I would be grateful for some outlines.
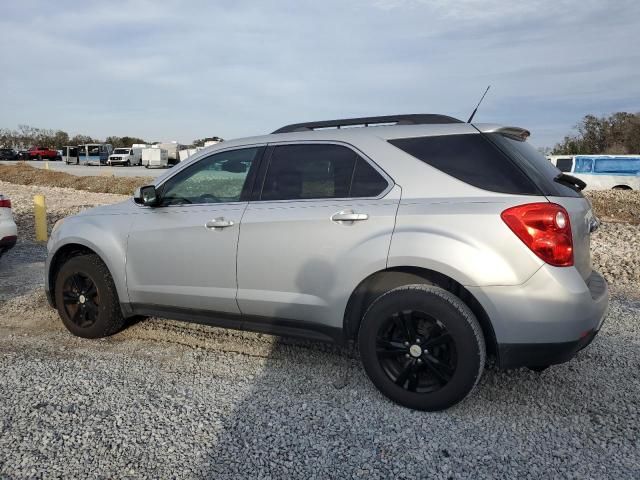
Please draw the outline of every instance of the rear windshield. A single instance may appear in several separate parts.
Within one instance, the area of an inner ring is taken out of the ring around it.
[[[479,133],[408,138],[388,140],[391,144],[433,167],[466,183],[482,189],[495,192],[528,195],[541,195],[541,191],[536,185],[523,171],[520,167],[483,135]]]
[[[555,182],[554,179],[562,172],[547,159],[546,157],[527,142],[497,133],[490,133],[485,136],[495,143],[506,155],[517,163],[536,184],[540,189],[544,195],[550,196],[571,197],[582,197],[581,193],[565,185]]]

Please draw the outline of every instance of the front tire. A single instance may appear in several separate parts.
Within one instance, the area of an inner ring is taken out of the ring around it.
[[[376,387],[392,401],[409,408],[428,411],[442,410],[451,407],[465,398],[477,384],[482,374],[486,358],[485,340],[480,326],[475,316],[464,302],[448,291],[432,285],[415,284],[395,288],[377,298],[370,306],[364,316],[358,338],[360,353],[365,371]]]
[[[115,286],[107,267],[97,255],[89,254],[73,257],[63,264],[56,277],[55,284],[55,297],[57,309],[64,325],[74,335],[85,338],[99,338],[109,336],[121,330],[125,322],[120,306]]]

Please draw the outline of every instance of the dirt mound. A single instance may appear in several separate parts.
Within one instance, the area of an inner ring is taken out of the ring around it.
[[[103,176],[78,176],[66,173],[36,168],[26,165],[18,164],[14,165],[0,165],[0,180],[21,185],[32,185],[69,188],[100,193],[112,193],[126,195],[131,195],[137,187],[151,183],[154,179],[147,177],[125,177]]]

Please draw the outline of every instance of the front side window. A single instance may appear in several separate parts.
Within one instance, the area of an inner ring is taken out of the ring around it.
[[[573,167],[573,159],[571,158],[558,158],[556,164],[557,168],[562,172],[571,172],[571,171]]]
[[[170,178],[164,185],[160,202],[161,206],[193,204],[236,202],[240,200],[251,166],[256,160],[260,147],[250,148],[221,152],[201,160]]]
[[[363,197],[376,196],[387,188],[387,181],[372,167],[352,150],[344,146],[332,144],[294,144],[274,147],[262,189],[261,200],[288,200]]]

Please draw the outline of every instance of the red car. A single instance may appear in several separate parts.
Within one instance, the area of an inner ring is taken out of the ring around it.
[[[44,147],[32,147],[27,151],[28,159],[33,160],[41,160],[45,159],[56,160],[61,160],[61,157],[56,150]]]

